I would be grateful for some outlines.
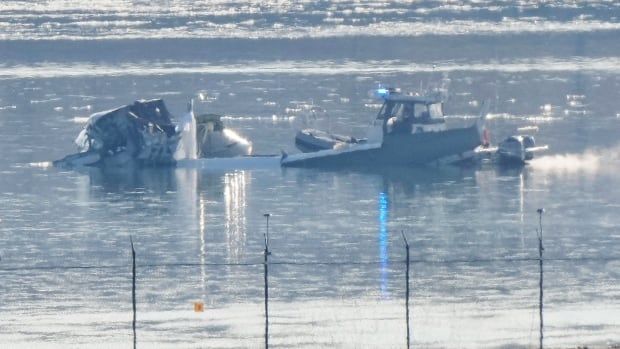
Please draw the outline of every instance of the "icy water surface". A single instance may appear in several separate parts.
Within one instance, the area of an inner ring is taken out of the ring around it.
[[[40,2],[4,1],[0,4],[0,237],[0,348],[131,347],[131,280],[129,235],[133,236],[138,258],[138,344],[156,348],[216,348],[261,347],[263,343],[263,254],[266,211],[270,217],[270,344],[279,347],[405,347],[403,230],[411,246],[411,325],[413,346],[429,348],[538,347],[538,271],[537,208],[544,207],[545,281],[545,346],[554,348],[619,346],[620,342],[620,241],[618,209],[620,205],[620,103],[620,6],[610,1],[557,1],[540,4],[528,1],[370,2],[352,1],[239,3],[224,1],[195,4],[191,1],[44,1]],[[367,172],[284,169],[271,165],[253,169],[199,169],[183,165],[175,169],[66,171],[47,167],[45,163],[75,151],[73,141],[89,114],[146,98],[164,98],[171,112],[179,117],[192,96],[198,111],[223,113],[226,124],[253,141],[256,154],[294,153],[294,132],[307,125],[361,137],[380,106],[367,93],[380,84],[412,90],[438,85],[449,86],[450,98],[445,107],[451,127],[472,123],[485,99],[491,101],[489,126],[494,143],[516,132],[518,127],[537,126],[536,139],[551,149],[523,169],[473,168],[390,169]],[[205,313],[193,313],[195,301],[205,302]],[[327,111],[311,116],[313,106]]]

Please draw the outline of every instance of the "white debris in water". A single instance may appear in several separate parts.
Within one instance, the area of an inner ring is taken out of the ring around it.
[[[581,100],[585,99],[585,95],[568,94],[567,96],[566,94],[566,100],[568,101]]]
[[[302,109],[300,108],[285,108],[285,113],[290,114],[298,113],[302,111]]]
[[[296,119],[296,115],[285,116],[281,116],[274,114],[270,116],[235,116],[229,115],[221,117],[221,120],[242,121],[257,121],[284,122],[291,122]]]
[[[557,120],[557,118],[550,116],[526,116],[524,119],[531,122],[544,123],[552,122],[553,121]]]
[[[586,106],[582,101],[578,100],[570,100],[568,103],[569,106],[571,107],[578,108],[582,108]]]
[[[551,112],[553,108],[551,104],[545,104],[540,107],[541,110],[546,113],[550,113]]]
[[[30,100],[30,104],[36,104],[47,103],[55,101],[59,101],[62,99],[58,97],[57,98],[53,98],[40,100]]]
[[[92,106],[90,105],[86,105],[84,106],[72,106],[71,109],[77,111],[87,110],[88,111],[92,109]]]
[[[89,119],[89,117],[73,117],[71,120],[71,122],[81,124],[86,123]]]
[[[565,109],[563,114],[568,116],[571,115],[588,115],[590,112],[586,110],[579,110]]]
[[[53,163],[49,161],[45,161],[47,162],[33,162],[28,164],[32,167],[46,168],[49,168],[53,166]]]

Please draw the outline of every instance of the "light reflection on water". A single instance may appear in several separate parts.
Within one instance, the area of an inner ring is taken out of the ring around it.
[[[387,270],[389,266],[388,243],[388,231],[389,209],[389,200],[385,192],[381,192],[379,195],[378,213],[379,223],[379,258],[381,265],[381,279],[380,285],[381,293],[385,295],[387,294]]]
[[[236,171],[224,174],[225,183],[224,194],[225,216],[225,232],[227,239],[228,259],[233,262],[239,262],[244,256],[244,249],[247,229],[246,224],[246,189],[247,181],[250,177],[246,171]]]
[[[200,4],[185,0],[173,4],[150,2],[146,5],[134,2],[103,1],[84,6],[86,2],[52,1],[25,5],[21,2],[5,1],[0,6],[0,38],[6,40],[34,40],[38,39],[59,40],[93,39],[178,38],[206,37],[213,38],[249,38],[258,39],[344,36],[373,35],[381,36],[392,35],[406,36],[436,34],[449,35],[482,34],[501,34],[519,32],[582,32],[618,29],[614,15],[617,5],[606,1],[589,1],[585,4],[575,5],[567,0],[542,5],[518,2],[494,1],[466,1],[455,6],[433,1],[423,1],[412,4],[406,1],[350,2],[272,2],[240,5],[233,1],[208,2]]]
[[[200,74],[228,74],[232,73],[261,75],[272,74],[287,74],[294,70],[297,74],[310,75],[353,74],[386,74],[405,73],[414,71],[420,73],[448,73],[464,71],[481,72],[521,73],[539,71],[542,65],[547,72],[609,72],[618,73],[620,69],[620,59],[616,57],[572,57],[568,58],[544,57],[532,59],[510,57],[500,61],[486,57],[478,61],[461,62],[457,59],[443,61],[440,66],[433,62],[424,62],[404,60],[388,60],[378,61],[374,59],[366,60],[280,60],[276,62],[257,61],[251,58],[244,60],[238,58],[233,61],[213,62],[175,61],[174,63],[164,62],[156,58],[150,61],[109,65],[89,62],[73,62],[69,64],[50,62],[38,62],[33,65],[0,65],[0,80],[10,80],[28,78],[58,78],[120,76],[156,76],[164,74],[179,74],[183,75]],[[540,107],[544,113],[542,117],[550,117],[554,107],[548,104]],[[59,98],[40,100],[34,100],[30,103],[50,103],[61,100]],[[159,92],[160,96],[173,96],[181,93],[174,91]],[[91,105],[72,108],[75,110],[91,110]],[[570,100],[569,105],[574,109],[581,106]],[[14,109],[15,105],[0,106],[6,110]],[[584,113],[583,110],[573,110],[572,113]],[[503,115],[491,115],[496,118]]]

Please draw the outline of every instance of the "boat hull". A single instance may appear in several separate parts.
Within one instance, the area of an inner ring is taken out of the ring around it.
[[[302,156],[288,156],[282,160],[282,166],[287,167],[372,167],[381,166],[421,166],[450,157],[459,155],[471,151],[481,144],[479,131],[476,125],[465,128],[458,128],[435,132],[423,132],[411,134],[389,134],[385,136],[381,145],[373,146],[369,144],[361,145],[352,145],[342,150],[325,150],[310,154],[301,154]]]

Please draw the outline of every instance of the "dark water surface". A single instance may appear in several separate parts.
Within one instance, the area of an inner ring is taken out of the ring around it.
[[[271,284],[271,342],[278,347],[402,347],[405,342],[404,311],[404,250],[400,230],[407,232],[412,255],[413,344],[424,347],[535,347],[538,343],[538,271],[537,208],[544,207],[545,281],[545,343],[551,347],[605,347],[620,344],[620,232],[620,149],[617,142],[620,129],[620,8],[617,3],[560,1],[540,5],[533,2],[359,2],[347,1],[240,4],[230,2],[196,5],[189,1],[43,2],[39,5],[7,0],[0,5],[0,219],[0,346],[13,348],[130,347],[131,283],[129,236],[133,236],[138,256],[138,342],[149,347],[261,347],[262,342],[264,212],[270,212]],[[472,168],[389,169],[366,172],[265,168],[250,170],[198,170],[194,168],[131,170],[59,170],[44,164],[76,150],[72,142],[89,114],[145,98],[164,98],[171,112],[180,117],[189,98],[196,98],[198,111],[224,113],[226,124],[252,140],[256,154],[294,153],[294,132],[307,124],[362,138],[379,105],[367,93],[379,84],[415,91],[441,84],[449,87],[450,98],[445,107],[450,127],[472,123],[484,100],[491,100],[490,129],[494,143],[516,132],[518,127],[537,126],[536,139],[551,149],[524,169]],[[312,105],[326,109],[315,121],[306,118]],[[192,301],[205,301],[205,313],[193,313]],[[90,266],[78,269],[53,268],[49,266]]]

